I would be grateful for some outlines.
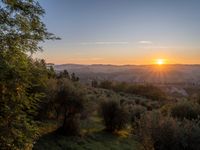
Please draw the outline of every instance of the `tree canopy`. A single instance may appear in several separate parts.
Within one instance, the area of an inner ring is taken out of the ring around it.
[[[34,116],[36,112],[37,106],[37,102],[44,96],[42,90],[45,85],[45,81],[48,73],[46,69],[45,62],[41,60],[35,60],[32,58],[32,54],[38,51],[42,50],[38,43],[48,40],[59,39],[52,34],[48,32],[46,27],[41,18],[45,12],[38,2],[34,0],[1,0],[0,3],[0,71],[0,147],[3,149],[21,149],[24,147],[24,143],[28,142],[30,135],[34,129]]]

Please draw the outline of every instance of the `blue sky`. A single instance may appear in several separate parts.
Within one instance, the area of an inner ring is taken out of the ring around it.
[[[54,33],[63,39],[59,41],[48,41],[43,44],[44,52],[37,56],[44,58],[49,62],[60,64],[65,63],[73,63],[94,64],[98,63],[109,64],[148,64],[152,63],[154,59],[161,58],[166,59],[170,63],[200,63],[200,0],[46,0],[44,1],[39,1],[42,6],[46,11],[46,13],[43,19],[50,32]]]

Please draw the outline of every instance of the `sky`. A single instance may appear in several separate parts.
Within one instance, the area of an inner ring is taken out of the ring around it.
[[[46,13],[42,19],[46,25],[49,31],[62,38],[61,40],[55,41],[47,41],[42,44],[44,51],[41,53],[37,53],[37,57],[46,59],[46,62],[58,64],[72,63],[81,64],[115,64],[119,65],[130,64],[152,64],[157,59],[164,59],[166,63],[175,64],[200,64],[200,0],[39,0],[41,6],[45,9]]]

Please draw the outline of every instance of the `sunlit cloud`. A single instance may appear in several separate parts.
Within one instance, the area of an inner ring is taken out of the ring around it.
[[[149,45],[154,43],[151,41],[139,41],[139,44],[149,44]]]
[[[97,42],[82,42],[78,44],[83,45],[126,45],[129,43],[127,42],[107,42],[103,41],[99,41]]]

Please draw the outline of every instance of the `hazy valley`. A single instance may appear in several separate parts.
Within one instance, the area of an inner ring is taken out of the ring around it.
[[[149,65],[126,65],[122,66],[112,65],[86,65],[68,64],[64,64],[62,65],[55,65],[54,68],[57,72],[65,70],[67,70],[71,73],[73,72],[77,74],[82,82],[89,82],[94,79],[101,80],[108,80],[124,82],[138,83],[142,83],[165,84],[185,84],[200,85],[200,65],[167,65],[163,66]]]

